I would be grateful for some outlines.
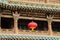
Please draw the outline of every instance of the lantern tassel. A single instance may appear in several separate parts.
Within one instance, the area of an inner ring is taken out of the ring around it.
[[[34,31],[34,28],[32,28],[32,31]]]

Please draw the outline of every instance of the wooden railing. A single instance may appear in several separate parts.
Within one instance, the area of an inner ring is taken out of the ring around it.
[[[13,34],[14,32],[14,30],[12,29],[1,29],[1,33],[6,34]]]
[[[23,30],[21,31],[20,29],[19,34],[25,34],[30,35],[28,34],[33,35],[48,35],[48,32],[46,31],[35,31],[27,30]]]
[[[54,37],[56,34],[56,36],[60,36],[60,32],[53,32]]]
[[[18,35],[19,34],[31,35],[49,35],[48,31],[38,31],[40,30],[36,31],[38,30],[33,31],[29,30],[19,30],[19,31]],[[14,34],[14,30],[12,29],[2,29],[0,33],[3,34]],[[60,36],[60,32],[54,32],[53,30],[53,36]]]

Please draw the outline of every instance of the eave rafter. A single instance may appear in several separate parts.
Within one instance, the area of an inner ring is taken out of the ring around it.
[[[56,12],[60,13],[60,6],[55,6],[54,8],[54,5],[51,5],[51,8],[49,4],[49,8],[48,5],[41,4],[39,5],[35,4],[37,5],[31,5],[33,4],[29,5],[31,4],[26,5],[25,3],[25,5],[21,3],[19,4],[12,4],[14,3],[11,4],[7,2],[8,3],[3,2],[5,3],[1,2],[0,3],[0,7],[8,10],[21,11],[29,12],[33,12],[42,13],[40,12],[47,13],[45,12],[50,13],[58,13]]]

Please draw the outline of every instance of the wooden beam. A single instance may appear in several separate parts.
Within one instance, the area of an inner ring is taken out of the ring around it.
[[[47,19],[45,18],[39,18],[31,17],[27,17],[19,16],[19,19],[25,19],[34,20],[38,20],[47,21]],[[6,15],[2,15],[2,17],[9,18],[13,18],[13,16]],[[56,22],[60,22],[60,19],[53,19],[52,21]]]
[[[45,18],[41,18],[29,17],[25,17],[21,16],[18,18],[22,19],[26,19],[33,20],[41,20],[46,21],[46,19]]]
[[[56,22],[60,22],[60,19],[53,19],[52,21]]]
[[[9,18],[13,18],[13,16],[6,15],[2,15],[2,17]]]

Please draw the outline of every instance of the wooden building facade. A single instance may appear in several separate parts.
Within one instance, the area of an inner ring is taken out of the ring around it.
[[[49,0],[44,0],[42,4],[39,3],[40,0],[38,0],[38,3],[33,3],[33,0],[32,3],[30,1],[29,2],[26,2],[23,0],[21,2],[18,2],[19,0],[17,2],[13,0],[14,1],[10,0],[8,1],[8,0],[4,0],[2,1],[2,0],[0,1],[0,31],[3,34],[4,32],[5,34],[26,34],[26,35],[28,34],[29,35],[30,34],[30,35],[49,35],[49,36],[60,36],[60,6],[59,6],[59,2],[57,3],[57,2],[55,2],[56,4],[50,4],[50,3],[48,3],[49,2]],[[31,31],[32,30],[27,27],[27,24],[32,21],[36,22],[38,25],[38,27],[34,31]],[[27,0],[28,1],[28,0]],[[54,2],[54,1],[53,1]],[[6,40],[7,40],[7,39]],[[51,39],[50,39],[51,40]],[[58,39],[57,40],[58,40]]]

